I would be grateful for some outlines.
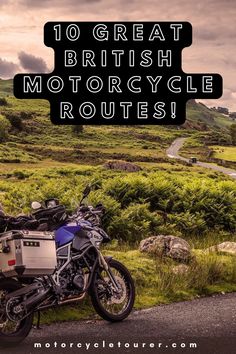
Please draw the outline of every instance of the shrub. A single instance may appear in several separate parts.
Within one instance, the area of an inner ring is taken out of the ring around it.
[[[16,177],[13,181],[0,179],[0,200],[9,213],[18,213],[21,206],[26,211],[30,211],[29,206],[32,199],[42,200],[52,197],[58,198],[71,211],[75,210],[81,197],[82,190],[89,183],[96,185],[97,190],[93,190],[89,196],[88,203],[94,205],[102,201],[106,208],[106,214],[104,218],[104,225],[112,237],[135,243],[150,235],[156,234],[171,234],[177,236],[187,236],[196,235],[196,238],[210,232],[217,234],[227,231],[233,233],[236,229],[236,187],[234,182],[229,180],[213,179],[206,178],[202,175],[191,173],[168,173],[163,171],[153,172],[141,172],[130,174],[113,171],[105,171],[97,167],[85,166],[78,166],[74,168],[65,167],[22,170],[16,172],[12,171],[8,177]],[[5,144],[0,152],[0,158],[4,159],[7,155],[9,161],[18,158],[22,161],[28,161],[29,157],[18,150]],[[31,177],[28,179],[28,170]]]
[[[121,211],[120,215],[114,217],[108,229],[111,236],[125,241],[132,242],[137,242],[143,239],[149,235],[155,232],[156,227],[162,223],[162,218],[155,213],[150,212],[148,204],[134,204]]]
[[[232,124],[230,127],[230,132],[232,143],[232,145],[236,146],[236,124]]]
[[[12,126],[13,127],[19,130],[22,130],[23,128],[22,120],[19,115],[20,114],[14,113],[10,112],[12,113],[6,113],[6,118],[8,119]]]
[[[76,135],[78,135],[82,133],[83,131],[83,125],[73,125],[72,128],[72,132]]]
[[[23,119],[28,120],[26,119],[31,119],[33,116],[33,112],[21,111],[20,114],[20,118]]]
[[[7,106],[8,104],[7,100],[4,98],[0,98],[0,106]]]
[[[0,115],[0,143],[1,143],[7,140],[8,136],[8,133],[10,128],[10,124],[9,122],[4,116]]]

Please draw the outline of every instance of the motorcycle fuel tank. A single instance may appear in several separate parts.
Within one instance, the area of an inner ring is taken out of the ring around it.
[[[67,243],[71,242],[75,236],[75,233],[79,231],[81,228],[81,226],[76,223],[73,222],[59,228],[55,233],[55,240],[58,247],[65,245]]]

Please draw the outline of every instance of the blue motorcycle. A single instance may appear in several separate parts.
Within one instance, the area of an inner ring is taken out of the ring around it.
[[[80,205],[74,214],[69,216],[56,199],[47,200],[43,206],[37,202],[31,203],[35,213],[30,217],[21,217],[16,220],[11,220],[0,238],[0,345],[15,345],[23,340],[29,333],[32,327],[34,314],[46,309],[80,301],[88,294],[95,310],[103,319],[113,322],[124,320],[132,310],[135,298],[135,286],[129,271],[124,265],[111,257],[103,256],[100,247],[102,243],[110,242],[110,238],[101,226],[101,220],[105,210],[102,203],[94,207],[81,204],[90,191],[90,187],[86,187]]]

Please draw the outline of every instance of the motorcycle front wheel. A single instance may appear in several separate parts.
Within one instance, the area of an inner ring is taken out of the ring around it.
[[[15,280],[10,278],[8,279],[5,278],[0,280],[0,347],[8,346],[12,346],[16,345],[22,341],[23,341],[30,331],[32,327],[33,321],[33,313],[24,319],[20,321],[12,321],[7,317],[5,308],[6,306],[6,301],[5,299],[6,295],[12,292],[21,288],[23,286]]]
[[[133,308],[135,297],[135,288],[133,280],[130,273],[126,267],[121,263],[117,261],[112,259],[109,263],[109,268],[119,287],[119,291],[116,290],[112,282],[105,269],[101,268],[95,273],[91,286],[91,300],[94,308],[97,313],[104,319],[111,322],[116,322],[121,321],[128,317]]]

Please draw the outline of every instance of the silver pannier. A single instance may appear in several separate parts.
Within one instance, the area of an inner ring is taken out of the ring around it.
[[[0,234],[0,271],[7,277],[18,276],[31,277],[43,275],[49,275],[53,273],[57,265],[56,248],[53,232],[48,232],[18,230],[14,231],[11,231]]]

